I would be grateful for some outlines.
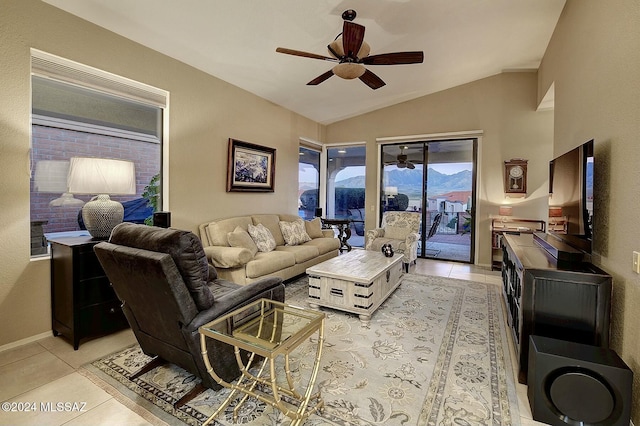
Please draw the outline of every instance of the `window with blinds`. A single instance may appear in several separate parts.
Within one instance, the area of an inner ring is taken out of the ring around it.
[[[125,221],[148,223],[154,209],[162,209],[162,170],[165,139],[163,135],[163,123],[166,118],[169,95],[166,91],[47,53],[33,49],[31,55],[32,111],[31,163],[31,256],[47,255],[48,251],[47,237],[63,235],[81,235],[85,233],[80,212],[83,205],[92,195],[69,194],[66,180],[71,157],[93,157],[128,160],[135,162],[136,194],[131,196],[111,197],[125,206]]]

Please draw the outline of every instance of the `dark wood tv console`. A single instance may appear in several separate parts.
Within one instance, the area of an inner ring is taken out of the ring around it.
[[[503,293],[506,306],[508,324],[513,338],[519,368],[518,379],[520,383],[526,383],[530,334],[604,347],[608,347],[612,277],[590,263],[582,262],[559,262],[536,242],[531,234],[521,235],[505,235],[502,239],[503,260],[502,265]]]

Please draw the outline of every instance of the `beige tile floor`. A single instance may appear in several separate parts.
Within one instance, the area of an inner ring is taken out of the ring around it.
[[[111,335],[82,342],[78,350],[74,351],[72,345],[60,337],[51,336],[19,347],[0,352],[0,402],[35,402],[37,411],[19,413],[0,411],[0,425],[137,425],[164,424],[148,414],[138,415],[77,371],[82,365],[135,343],[135,338],[129,329]],[[472,265],[423,259],[418,259],[417,264],[410,269],[412,273],[435,275],[490,283],[501,284],[499,273]],[[526,386],[517,383],[517,393],[522,426],[543,425],[532,419],[526,392]],[[71,405],[69,410],[42,412],[40,403],[60,403],[84,402],[86,406]],[[515,359],[512,345],[511,359]]]

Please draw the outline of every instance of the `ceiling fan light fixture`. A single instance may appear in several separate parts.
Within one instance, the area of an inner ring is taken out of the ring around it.
[[[329,50],[330,54],[338,59],[345,56],[343,45],[343,41],[342,37],[338,37],[338,38],[329,44]],[[369,56],[370,50],[370,46],[363,40],[361,46],[356,56],[359,60]]]
[[[340,37],[335,40],[329,44],[328,49],[332,56],[334,56],[338,59],[343,56],[344,56],[344,53],[342,41],[342,37]]]
[[[344,62],[346,63],[341,63],[335,66],[332,70],[334,74],[344,79],[353,79],[361,77],[366,71],[364,65],[356,63]]]

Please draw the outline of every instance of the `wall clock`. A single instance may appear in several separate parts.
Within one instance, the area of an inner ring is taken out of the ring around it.
[[[505,178],[504,182],[505,188],[505,193],[510,194],[526,194],[527,190],[526,188],[527,184],[527,160],[519,159],[513,159],[504,162],[505,166]]]

